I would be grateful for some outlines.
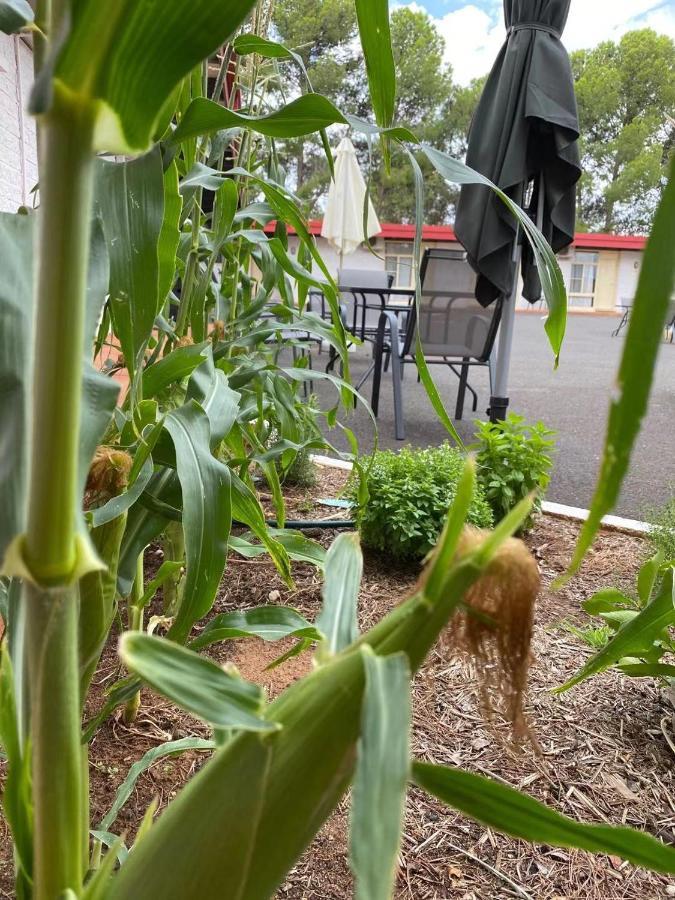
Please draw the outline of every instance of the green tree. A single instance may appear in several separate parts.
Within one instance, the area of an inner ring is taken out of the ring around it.
[[[354,0],[323,0],[319,4],[314,0],[280,0],[274,7],[273,23],[274,37],[301,55],[314,89],[328,97],[342,108],[346,108],[344,85],[350,82],[361,64],[357,54],[357,24]],[[320,142],[315,136],[309,140],[286,141],[283,154],[293,170],[300,198],[305,201],[308,211],[314,210],[316,201],[327,189],[329,174]],[[299,91],[302,77],[296,66],[286,66],[285,72]]]
[[[675,138],[675,45],[671,39],[650,29],[628,32],[618,43],[604,42],[593,49],[572,54],[580,119],[582,156],[584,175],[580,183],[578,211],[581,229],[623,232],[648,232],[666,181],[666,169]]]
[[[392,43],[397,72],[396,121],[412,128],[419,137],[442,149],[463,153],[469,122],[480,92],[481,81],[464,88],[454,83],[451,69],[443,60],[445,42],[426,12],[400,8],[393,11],[391,18]],[[314,0],[278,0],[274,15],[276,37],[301,53],[314,87],[327,95],[345,111],[367,117],[370,113],[365,67],[355,39],[356,25],[353,0],[329,0],[318,5]],[[384,171],[379,154],[376,149],[372,161],[372,195],[381,221],[407,222],[414,217],[414,183],[409,161],[402,155],[394,157],[390,173]],[[284,149],[285,158],[296,179],[298,196],[305,201],[308,212],[319,213],[319,200],[327,192],[329,175],[320,142],[287,142]],[[419,157],[425,176],[427,222],[440,223],[450,219],[456,192],[432,170],[425,158]],[[365,170],[370,163],[367,145],[355,138],[361,163]]]
[[[428,14],[403,7],[393,11],[391,18],[391,37],[397,75],[396,122],[409,127],[422,139],[432,141],[436,146],[447,145],[454,135],[453,123],[451,114],[454,88],[451,68],[443,62],[444,41]],[[373,178],[373,194],[375,206],[382,221],[405,222],[414,218],[414,191],[413,176],[408,159],[401,156],[393,159],[391,173],[386,173],[379,159]],[[435,223],[446,221],[450,207],[455,197],[454,189],[436,175],[426,160],[420,157],[420,164],[425,175],[426,220]]]

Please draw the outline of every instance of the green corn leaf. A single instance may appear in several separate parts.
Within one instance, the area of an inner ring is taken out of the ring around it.
[[[291,560],[313,564],[321,569],[325,563],[326,552],[321,544],[305,536],[298,530],[269,528],[270,534],[286,551]],[[245,558],[256,558],[268,552],[265,546],[251,542],[252,535],[244,535],[240,536],[230,536],[228,544],[231,550]]]
[[[633,307],[630,318],[617,380],[619,396],[611,402],[601,469],[588,518],[584,524],[567,574],[568,578],[578,570],[600,526],[602,519],[616,504],[643,418],[647,411],[656,362],[669,302],[675,285],[675,255],[672,251],[675,232],[675,156],[671,162],[669,180],[655,216],[651,234],[645,250]]]
[[[434,603],[439,599],[447,574],[451,569],[458,544],[474,495],[476,478],[475,463],[471,456],[467,458],[445,526],[434,552],[434,556],[425,585],[426,596]]]
[[[594,675],[610,667],[626,657],[639,657],[652,648],[655,641],[660,638],[662,631],[675,623],[675,602],[674,569],[670,569],[665,576],[659,593],[642,611],[635,615],[620,628],[607,645],[591,657],[577,674],[555,691],[559,693],[567,690]]]
[[[138,159],[120,163],[99,160],[97,164],[97,202],[105,230],[110,258],[110,309],[115,329],[131,376],[141,366],[143,354],[164,297],[159,297],[159,244],[162,237],[168,246],[172,240],[165,226],[164,194],[165,190],[161,154],[158,147]]]
[[[138,675],[155,690],[191,714],[216,727],[261,732],[278,730],[278,724],[261,719],[264,703],[264,695],[260,687],[226,672],[215,663],[169,640],[137,632],[126,632],[120,640],[119,654],[128,669]]]
[[[155,577],[150,580],[146,585],[142,596],[136,605],[141,608],[145,608],[151,601],[154,597],[157,591],[171,578],[179,573],[183,567],[183,561],[164,560],[160,566]]]
[[[675,665],[663,663],[628,663],[616,665],[618,669],[630,677],[646,677],[671,679],[675,678]]]
[[[121,837],[111,841],[114,836],[102,831],[89,831],[96,841],[105,835],[110,842],[108,852],[104,855],[100,865],[87,881],[82,892],[79,896],[81,900],[105,900],[110,879],[117,863],[122,864],[128,855],[128,851]]]
[[[98,556],[105,565],[105,569],[89,572],[79,581],[79,600],[80,608],[78,618],[81,695],[83,702],[109,633],[117,609],[116,598],[116,585],[120,548],[126,524],[126,513],[122,514],[116,518],[91,530],[90,538]]]
[[[616,589],[604,589],[597,592],[581,603],[583,608],[589,615],[598,615],[602,613],[615,611],[616,609],[629,605],[630,601],[624,594]]]
[[[295,610],[289,607],[275,606],[265,606],[217,615],[209,622],[199,636],[190,642],[189,648],[196,651],[217,642],[239,638],[259,638],[265,641],[272,642],[291,637],[320,641],[323,636],[316,628]]]
[[[325,636],[325,649],[330,654],[338,653],[355,641],[358,636],[357,613],[357,603],[363,568],[363,562],[358,533],[341,534],[333,543],[326,554],[324,570],[323,605],[316,623],[318,628]]]
[[[108,500],[105,504],[93,510],[89,511],[88,516],[95,528],[113,520],[125,512],[136,502],[147,486],[153,474],[153,467],[152,460],[149,454],[149,450],[145,451],[142,447],[140,452],[145,452],[145,457],[137,476],[125,491],[121,494]]]
[[[320,381],[327,381],[333,385],[338,392],[344,392],[349,396],[351,405],[355,402],[360,404],[369,417],[373,427],[373,433],[375,437],[377,430],[377,424],[368,402],[347,380],[320,370],[309,370],[298,367],[281,367],[280,370],[292,380],[305,382]]]
[[[638,595],[643,605],[647,604],[651,598],[652,592],[657,581],[660,569],[664,561],[664,554],[660,550],[655,556],[645,562],[641,567],[638,574],[637,583]]]
[[[120,550],[120,558],[117,573],[117,586],[119,594],[124,597],[130,594],[136,571],[136,562],[140,553],[163,531],[168,521],[167,517],[152,510],[143,504],[148,495],[161,496],[164,491],[168,491],[173,497],[178,491],[178,479],[176,473],[169,469],[163,469],[153,475],[145,493],[141,496],[140,501],[132,506],[128,513],[126,527]]]
[[[545,325],[545,329],[555,356],[555,363],[557,367],[566,329],[567,307],[567,297],[563,276],[554,253],[539,230],[535,226],[526,212],[488,179],[459,161],[442,152],[428,146],[422,146],[423,151],[437,172],[446,180],[458,184],[481,184],[495,192],[519,223],[531,245],[548,310],[548,315]]]
[[[230,473],[232,486],[232,515],[235,520],[248,526],[264,546],[275,564],[281,576],[287,584],[292,585],[291,570],[289,556],[281,542],[276,539],[266,523],[263,512],[256,497],[246,483],[233,471]]]
[[[391,41],[388,0],[356,0],[356,9],[360,38],[364,56],[372,106],[378,126],[385,129],[391,126],[395,111],[396,89],[396,72]],[[388,143],[386,135],[381,135],[382,144],[387,168],[389,163]]]
[[[239,201],[239,194],[237,184],[233,179],[228,179],[223,185],[217,199],[214,226],[214,234],[209,245],[214,252],[220,251],[222,245],[232,228],[235,218]]]
[[[233,49],[240,57],[254,53],[266,58],[275,59],[286,59],[294,61],[306,75],[306,70],[302,56],[279,43],[253,34],[240,34],[233,42]]]
[[[299,97],[280,109],[266,115],[257,117],[230,110],[213,101],[201,97],[193,100],[170,139],[171,143],[181,143],[186,139],[230,128],[249,128],[258,133],[275,138],[294,138],[308,135],[336,123],[346,124],[346,120],[340,111],[326,98],[320,94],[310,93]]]
[[[147,397],[154,397],[167,387],[179,381],[188,376],[207,359],[211,346],[210,342],[198,343],[177,348],[160,360],[145,369],[143,373],[143,394]]]
[[[417,136],[409,129],[403,126],[381,127],[373,124],[357,116],[346,114],[345,117],[351,128],[369,137],[382,136],[401,142],[409,142],[415,144],[419,143]]]
[[[0,560],[10,541],[23,530],[25,481],[27,472],[27,428],[30,392],[29,378],[33,325],[33,239],[35,216],[0,214],[0,339],[0,390],[3,399],[0,405],[0,495],[2,499],[2,514],[0,518]]]
[[[233,43],[234,50],[240,56],[254,53],[269,59],[282,59],[294,62],[302,72],[309,91],[313,93],[313,87],[302,56],[279,43],[253,34],[244,34],[237,37]],[[334,161],[326,129],[321,129],[320,133],[323,146],[332,178],[334,176]]]
[[[403,822],[406,791],[410,768],[410,671],[406,655],[401,653],[385,657],[377,656],[366,646],[363,650],[366,679],[363,703],[361,735],[358,743],[357,762],[353,785],[350,827],[350,864],[355,876],[357,900],[388,900],[392,896]]]
[[[99,217],[95,217],[92,223],[91,231],[87,286],[84,337],[84,358],[91,362],[93,348],[101,320],[109,289],[110,269],[108,250],[103,225]]]
[[[419,165],[413,154],[408,151],[408,157],[413,171],[415,188],[415,229],[414,252],[415,282],[415,301],[417,312],[418,322],[421,321],[421,294],[422,288],[420,276],[422,241],[422,230],[424,219],[424,192],[423,175]],[[432,405],[440,420],[458,447],[464,449],[464,444],[449,415],[446,410],[427,363],[418,327],[416,331],[415,361],[422,382]]]
[[[165,427],[172,439],[176,452],[177,471],[181,486],[186,553],[186,572],[183,599],[170,633],[174,640],[185,641],[192,625],[207,613],[212,605],[226,564],[228,539],[232,520],[231,477],[230,469],[211,454],[209,421],[203,409],[193,399],[182,407],[168,414],[165,420]]]
[[[219,191],[226,184],[232,184],[233,180],[228,173],[221,172],[205,164],[197,161],[180,181],[180,192],[183,194],[193,193],[195,188],[201,188],[212,191]]]
[[[675,873],[675,849],[636,829],[596,824],[588,825],[562,815],[530,797],[512,788],[484,777],[453,768],[416,762],[413,766],[413,780],[416,785],[458,810],[500,832],[539,844],[582,849],[595,853],[613,854],[652,871]]]
[[[34,21],[34,13],[27,0],[0,0],[0,32],[7,34],[11,34],[19,31],[25,27],[31,25]]]
[[[101,374],[86,360],[83,369],[83,387],[81,404],[80,453],[78,477],[79,496],[83,496],[91,461],[112,419],[119,392],[119,384],[112,379]],[[87,532],[84,515],[80,513],[78,517],[80,530],[83,535]]]
[[[176,756],[191,750],[212,751],[215,747],[214,741],[196,737],[188,737],[163,743],[147,751],[141,759],[132,764],[126,778],[117,790],[113,803],[110,809],[96,827],[97,831],[109,832],[122,808],[131,795],[139,777],[146,771],[159,759],[169,756]]]
[[[209,420],[211,438],[210,442],[213,450],[228,435],[237,418],[241,395],[229,387],[227,378],[223,372],[215,367],[211,350],[206,347],[206,360],[193,371],[188,385],[187,400],[194,399],[205,412]]]
[[[162,307],[173,285],[175,277],[176,258],[180,237],[180,231],[179,227],[182,209],[182,200],[178,188],[178,171],[175,161],[171,163],[163,174],[164,192],[164,209],[163,220],[158,241],[158,312]]]
[[[166,104],[178,83],[234,33],[253,5],[252,0],[177,0],[164,5],[159,16],[155,0],[117,0],[113,8],[96,0],[79,0],[74,6],[70,32],[58,55],[54,69],[56,79],[83,101],[95,105],[97,116],[96,149],[118,153],[137,152],[147,148],[162,116]],[[50,93],[44,83],[39,83],[33,98],[33,107],[44,113]],[[152,34],[152,41],[144,41],[147,34]],[[49,71],[42,77],[52,77]]]
[[[128,849],[124,843],[119,837],[113,833],[92,829],[89,833],[94,840],[98,841],[104,846],[108,847],[112,852],[113,858],[116,857],[119,864],[123,865],[127,858],[129,853]],[[97,898],[100,895],[96,894]],[[86,894],[82,896],[86,897]]]
[[[0,452],[0,492],[4,510],[0,518],[0,561],[10,540],[23,530],[25,509],[25,484],[29,446],[30,376],[34,328],[33,305],[33,245],[35,216],[11,215],[0,213],[0,388],[3,398],[0,408],[0,432],[3,436]],[[81,428],[78,489],[83,494],[91,459],[111,419],[120,385],[95,370],[89,361],[85,357],[81,407]],[[93,334],[95,317],[101,312],[107,288],[108,261],[100,227],[95,222],[92,233],[87,280],[87,327]],[[82,540],[88,540],[84,517],[79,514],[78,523]],[[85,356],[90,356],[90,346],[86,346]]]
[[[87,722],[83,732],[82,741],[86,745],[92,739],[100,725],[118,708],[126,703],[137,695],[142,683],[140,678],[134,675],[123,678],[113,684],[105,693],[105,701],[97,713]]]
[[[17,875],[17,888],[30,886],[33,866],[33,839],[30,768],[31,762],[25,743],[25,738],[21,736],[13,669],[7,647],[5,644],[0,652],[0,741],[6,760],[6,773],[3,786],[2,807],[3,815],[11,830]]]
[[[282,665],[288,660],[302,654],[310,648],[313,642],[310,638],[301,638],[287,651],[274,659],[274,660],[265,667],[265,671],[270,671]]]

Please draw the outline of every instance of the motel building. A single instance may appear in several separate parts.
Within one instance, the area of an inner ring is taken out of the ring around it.
[[[623,313],[632,302],[636,289],[646,238],[641,236],[578,233],[572,246],[558,257],[568,294],[570,313],[615,315]],[[413,286],[413,253],[414,225],[383,224],[381,233],[371,240],[371,251],[363,245],[343,259],[344,269],[385,269],[393,274],[393,287],[408,288]],[[423,247],[462,249],[451,226],[439,225],[424,225],[422,235]],[[309,224],[310,232],[315,236],[318,249],[331,272],[336,273],[339,266],[338,252],[321,235],[321,220],[311,220]],[[519,297],[518,308],[524,310],[538,309],[538,304],[533,306]],[[298,238],[289,234],[289,250],[297,252]]]

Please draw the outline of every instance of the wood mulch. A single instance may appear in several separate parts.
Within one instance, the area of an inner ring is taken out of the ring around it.
[[[675,844],[672,708],[653,680],[631,680],[616,672],[605,673],[561,696],[550,693],[576,670],[590,651],[563,623],[587,624],[579,603],[600,587],[632,588],[645,548],[640,538],[603,531],[579,576],[556,594],[548,586],[566,568],[578,531],[577,524],[544,516],[526,540],[539,562],[543,585],[537,607],[527,712],[541,749],[511,745],[505,723],[484,723],[471,662],[457,655],[446,637],[439,642],[413,683],[413,749],[417,757],[463,767],[518,787],[563,813],[586,821],[632,825]],[[651,900],[675,896],[675,880],[638,870],[616,858],[529,844],[502,836],[454,812],[415,789],[409,792],[396,891],[397,898],[471,900],[602,898],[606,900]],[[207,728],[145,689],[141,711],[133,726],[125,727],[118,715],[102,725],[91,745],[92,822],[97,823],[108,809],[131,764],[156,744],[188,735],[208,736]],[[277,897],[292,900],[342,900],[354,894],[348,862],[348,801],[346,797],[289,875]],[[213,613],[274,602],[290,605],[312,620],[321,606],[321,580],[312,566],[294,565],[295,588],[289,591],[265,557],[249,561],[232,556]],[[128,844],[153,797],[162,808],[206,759],[204,753],[187,753],[179,757],[161,759],[142,775],[114,826],[116,833],[126,832]],[[213,658],[234,663],[245,677],[263,684],[272,697],[310,669],[310,655],[294,658],[275,670],[265,671],[265,666],[291,645],[244,640],[211,647]],[[400,601],[412,587],[417,575],[366,555],[359,609],[360,625],[366,629]],[[320,482],[314,490],[288,489],[289,518],[332,518],[345,512],[315,505],[315,498],[336,497],[346,481],[346,473],[322,468]],[[101,661],[90,703],[91,712],[100,704],[103,690],[119,675],[114,636]],[[8,831],[3,821],[0,861],[0,897],[12,897],[11,852]],[[151,549],[146,559],[149,571],[162,560],[158,551]],[[329,544],[334,532],[311,535]]]

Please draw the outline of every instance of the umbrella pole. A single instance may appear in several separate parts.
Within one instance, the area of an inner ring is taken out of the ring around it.
[[[492,386],[493,394],[490,399],[490,406],[489,413],[491,422],[505,421],[509,404],[508,385],[515,321],[515,313],[519,284],[522,245],[519,241],[520,227],[518,227],[514,239],[512,259],[515,264],[515,274],[513,287],[510,296],[504,302],[499,333],[499,340],[496,370]],[[538,192],[537,227],[541,230],[543,222],[544,206],[544,178],[541,172]]]

